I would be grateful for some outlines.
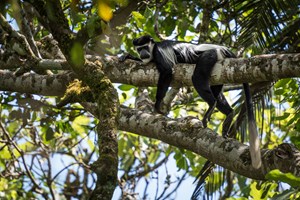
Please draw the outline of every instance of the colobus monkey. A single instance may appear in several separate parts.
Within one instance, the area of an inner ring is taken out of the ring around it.
[[[133,40],[133,44],[139,55],[139,59],[129,54],[120,58],[120,62],[126,59],[131,59],[144,62],[145,63],[154,62],[159,72],[159,77],[156,96],[155,109],[158,113],[162,113],[159,106],[164,98],[172,80],[172,68],[177,63],[183,63],[196,64],[196,66],[192,76],[192,81],[195,88],[199,95],[208,103],[209,107],[202,120],[204,127],[207,127],[207,123],[209,120],[215,107],[224,114],[227,116],[223,123],[222,130],[222,135],[227,137],[233,118],[233,110],[225,98],[222,92],[223,84],[210,86],[209,81],[212,70],[217,61],[227,58],[234,58],[236,57],[227,47],[210,44],[203,44],[197,45],[189,43],[166,40],[159,42],[155,42],[151,36],[147,35]],[[248,83],[243,83],[247,107],[250,139],[250,151],[253,167],[259,168],[261,164],[261,159],[259,145],[259,140],[255,121],[253,111],[253,106]]]

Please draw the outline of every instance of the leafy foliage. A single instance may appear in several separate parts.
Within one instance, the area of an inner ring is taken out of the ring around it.
[[[71,53],[73,63],[82,64],[84,53],[97,49],[100,55],[114,54],[125,50],[133,53],[132,39],[146,33],[151,35],[157,40],[164,38],[198,43],[202,42],[222,44],[231,47],[240,55],[250,56],[267,52],[300,52],[299,2],[295,0],[263,0],[245,1],[235,0],[229,1],[217,0],[209,4],[199,0],[159,1],[143,1],[131,13],[130,18],[116,28],[110,29],[108,23],[133,1],[116,0],[112,1],[73,1],[66,0],[61,1],[68,24],[73,32],[78,33],[85,27],[89,37],[97,35],[98,22],[105,31],[105,35],[111,39],[100,38],[101,48],[91,39],[86,47],[79,44],[74,46]],[[0,91],[0,199],[54,199],[58,197],[66,199],[87,199],[95,185],[96,179],[89,166],[99,155],[95,145],[97,141],[95,130],[98,121],[78,104],[69,104],[63,108],[55,108],[59,98]],[[205,159],[188,151],[167,145],[159,141],[120,131],[118,137],[119,153],[119,190],[118,197],[150,198],[155,199],[175,199],[180,187],[184,187],[187,176],[194,177],[205,163]],[[262,140],[264,147],[271,148],[285,141],[291,142],[300,148],[300,118],[299,79],[284,79],[277,82],[271,90],[272,96],[259,96],[262,100],[258,106],[257,116],[263,138]],[[299,189],[295,189],[299,181],[288,175],[283,175],[278,172],[268,175],[272,181],[260,183],[218,169],[207,181],[207,196],[234,199],[248,199],[249,195],[255,199],[299,199]],[[45,45],[42,41],[49,35],[49,31],[39,21],[33,8],[25,1],[6,1],[0,4],[0,12],[13,27],[23,33],[21,10],[26,10],[26,18],[29,22],[34,40],[41,45],[40,50]],[[181,96],[177,99],[170,114],[174,119],[184,115],[201,116],[206,106],[196,93],[183,91]],[[138,93],[138,87],[117,84],[117,87],[121,104],[132,108]],[[0,50],[11,54],[15,53],[9,40],[0,26]],[[224,116],[217,112],[213,116],[209,127],[218,132]],[[237,92],[231,91],[226,95],[234,104],[237,110],[241,109],[242,98],[236,98]],[[148,88],[149,96],[153,101],[156,88]],[[286,182],[295,187],[282,186],[282,182]],[[113,38],[118,38],[119,42],[113,42]],[[176,175],[171,173],[175,167]],[[45,58],[49,54],[41,54]],[[188,198],[191,194],[183,194]],[[53,54],[50,58],[57,58]]]
[[[273,170],[267,174],[267,178],[271,180],[280,181],[287,183],[292,186],[296,188],[297,187],[300,185],[300,179],[296,177],[289,173],[285,173],[285,174],[280,172],[279,170]]]

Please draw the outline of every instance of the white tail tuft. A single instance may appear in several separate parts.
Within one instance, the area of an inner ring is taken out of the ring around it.
[[[262,162],[261,161],[260,143],[260,142],[257,130],[256,124],[254,121],[250,121],[249,124],[249,132],[250,148],[250,152],[252,164],[253,167],[257,169],[261,167]]]

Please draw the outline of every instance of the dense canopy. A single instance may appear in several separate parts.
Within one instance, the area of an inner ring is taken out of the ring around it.
[[[300,58],[300,2],[296,0],[256,0],[252,1],[230,0],[192,0],[188,1],[154,0],[137,1],[123,0],[23,0],[2,0],[0,6],[0,199],[186,199],[190,199],[197,183],[203,183],[196,194],[199,199],[249,199],[295,199],[300,198],[300,100],[299,96]],[[179,64],[174,67],[172,86],[162,104],[168,113],[165,117],[153,111],[158,73],[153,62],[145,65],[135,61],[119,62],[119,57],[128,52],[135,55],[131,40],[146,34],[151,35],[156,41],[169,40],[190,42],[196,44],[209,43],[227,46],[237,55],[237,59],[227,59],[216,64],[210,80],[212,84],[225,84],[224,93],[235,112],[230,138],[223,138],[220,133],[225,116],[216,110],[207,128],[203,128],[201,120],[208,106],[191,87],[191,75],[195,66],[188,64]],[[255,115],[261,140],[262,166],[259,170],[252,167],[249,153],[246,111],[241,83],[249,81],[255,106]],[[211,162],[210,168],[201,171],[207,160]]]

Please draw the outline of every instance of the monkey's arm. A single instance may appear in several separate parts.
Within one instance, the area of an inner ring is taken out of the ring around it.
[[[156,99],[155,106],[155,111],[161,114],[165,114],[160,109],[160,105],[167,92],[169,87],[172,80],[172,67],[166,64],[162,65],[161,64],[157,64],[157,69],[158,69],[160,73],[158,82],[157,87]]]
[[[123,62],[128,59],[142,62],[142,60],[141,59],[130,54],[124,54],[126,55],[121,55],[123,56],[119,57],[119,61],[122,62]]]

